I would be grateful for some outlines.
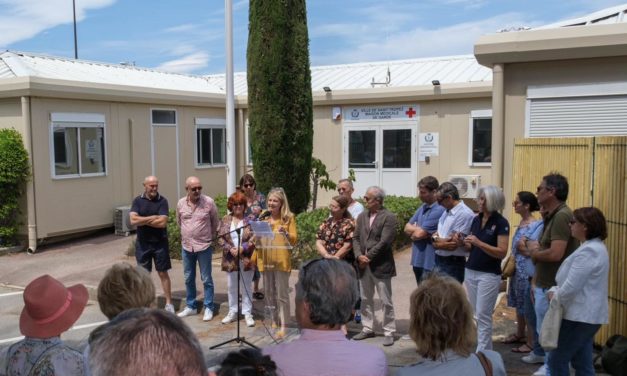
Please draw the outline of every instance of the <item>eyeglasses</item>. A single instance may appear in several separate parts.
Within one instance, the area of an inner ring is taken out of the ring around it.
[[[536,192],[537,193],[541,192],[543,190],[547,190],[547,191],[551,189],[552,189],[552,188],[545,186],[538,186]]]
[[[444,195],[446,196],[438,196],[437,199],[438,203],[440,203],[447,199],[448,198],[452,196]]]
[[[202,190],[202,189],[201,185],[200,187],[194,187],[188,189],[193,192],[197,192]]]
[[[242,207],[246,205],[242,203],[233,203],[232,205],[233,207],[240,206]]]
[[[302,269],[303,274],[302,277],[304,278],[306,274],[306,272],[309,267],[317,262],[325,260],[322,258],[317,258],[312,260],[311,260],[303,264]]]
[[[254,186],[254,184],[244,184],[243,187],[246,188],[253,188]]]

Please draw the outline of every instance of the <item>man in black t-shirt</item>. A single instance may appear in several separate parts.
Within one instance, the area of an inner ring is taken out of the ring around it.
[[[158,193],[158,179],[154,176],[147,176],[143,182],[144,192],[133,200],[130,212],[130,223],[137,226],[137,238],[135,252],[137,263],[150,272],[152,268],[153,259],[163,289],[166,302],[165,309],[171,313],[175,312],[171,300],[171,283],[168,272],[171,267],[171,263],[169,255],[167,231],[168,211],[168,200]]]

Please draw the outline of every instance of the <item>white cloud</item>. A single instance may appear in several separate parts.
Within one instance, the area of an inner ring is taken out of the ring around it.
[[[72,2],[65,0],[49,0],[45,1],[35,0],[0,0],[0,5],[3,10],[0,16],[0,46],[7,46],[13,43],[31,38],[36,35],[46,30],[56,26],[73,22]],[[82,0],[76,2],[76,17],[78,22],[84,19],[88,10],[106,7],[114,3],[117,0]]]
[[[170,72],[183,73],[188,73],[193,72],[197,70],[202,69],[207,67],[210,60],[209,54],[205,52],[197,52],[179,58],[177,59],[168,61],[156,67],[157,69]]]
[[[508,13],[481,20],[462,23],[435,29],[414,28],[407,31],[392,33],[386,38],[375,39],[371,34],[355,36],[353,40],[343,47],[342,51],[326,56],[312,56],[312,62],[316,65],[321,65],[370,61],[378,61],[466,54],[472,54],[475,41],[481,36],[491,33],[503,28],[519,26],[538,26],[533,22],[525,21],[524,16],[518,13]]]

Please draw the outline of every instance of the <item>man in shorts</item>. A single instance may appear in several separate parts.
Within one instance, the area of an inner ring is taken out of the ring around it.
[[[168,200],[158,193],[158,179],[154,176],[147,176],[143,182],[144,192],[133,200],[129,216],[131,225],[137,225],[137,236],[135,254],[138,265],[151,272],[153,260],[162,285],[166,302],[164,310],[175,313],[171,300],[171,283],[168,271],[172,267],[169,255],[167,231],[168,211]]]

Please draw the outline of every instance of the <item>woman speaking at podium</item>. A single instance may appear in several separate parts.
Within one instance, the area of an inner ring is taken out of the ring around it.
[[[272,317],[265,317],[271,321],[273,328],[278,328],[275,334],[277,338],[283,338],[286,333],[286,326],[290,316],[289,289],[289,278],[291,270],[291,249],[297,240],[297,234],[295,216],[290,210],[287,198],[282,188],[273,188],[267,195],[267,206],[270,214],[267,219],[274,235],[273,240],[261,241],[261,251],[258,255],[258,269],[263,273],[266,303],[266,307],[276,307],[265,311],[267,315],[269,312]]]

